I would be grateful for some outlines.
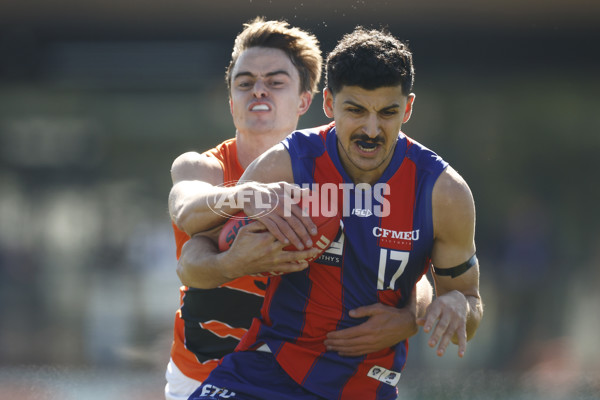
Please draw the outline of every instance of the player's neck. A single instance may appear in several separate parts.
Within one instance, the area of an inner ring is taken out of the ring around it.
[[[236,131],[236,143],[238,158],[238,160],[244,169],[248,167],[248,165],[267,150],[284,139],[288,133],[279,135],[275,134],[253,135],[243,134],[242,132]]]

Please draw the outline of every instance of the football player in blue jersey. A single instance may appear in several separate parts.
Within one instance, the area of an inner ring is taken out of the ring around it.
[[[169,203],[176,231],[182,237],[177,246],[183,245],[177,270],[184,286],[182,290],[182,308],[177,312],[174,345],[167,375],[169,383],[166,389],[167,399],[187,398],[186,391],[200,383],[218,360],[213,358],[217,351],[204,352],[214,342],[222,353],[233,350],[236,335],[250,324],[226,326],[229,320],[239,319],[246,315],[260,294],[256,287],[251,293],[242,285],[230,284],[247,275],[285,269],[289,272],[306,268],[308,264],[291,262],[304,258],[311,250],[294,253],[282,251],[283,246],[271,234],[260,231],[258,223],[242,229],[231,250],[219,254],[213,241],[198,234],[182,245],[193,234],[209,227],[213,221],[223,221],[223,217],[213,213],[206,200],[215,198],[224,191],[229,194],[249,186],[225,187],[220,184],[235,177],[235,172],[241,170],[268,148],[285,138],[289,132],[295,129],[300,115],[306,112],[319,81],[321,66],[320,52],[315,38],[307,32],[290,26],[283,21],[265,21],[260,18],[248,23],[237,38],[226,78],[230,93],[230,104],[238,141],[227,141],[214,150],[203,154],[187,153],[179,157],[173,164],[172,174],[174,183]],[[431,300],[431,287],[425,277],[419,284],[419,300],[413,292],[406,307],[398,308],[377,302],[351,311],[352,316],[365,321],[361,324],[332,332],[328,344],[330,349],[345,355],[363,355],[395,344],[416,333],[418,309],[424,310]],[[307,241],[308,237],[301,234],[292,240],[300,247],[300,238]],[[250,285],[259,279],[250,277]],[[237,308],[235,302],[241,299],[245,296]],[[200,319],[208,314],[210,321]],[[212,337],[210,332],[221,335]],[[218,291],[209,289],[219,287]]]
[[[417,282],[431,265],[437,296],[417,322],[430,337],[428,343],[442,356],[451,342],[458,344],[458,355],[462,357],[482,318],[483,308],[479,290],[479,266],[475,252],[475,207],[471,191],[463,178],[438,155],[404,134],[400,128],[411,116],[415,97],[412,90],[414,72],[411,53],[404,44],[387,32],[359,28],[343,38],[329,55],[326,63],[325,114],[335,120],[330,125],[294,133],[253,162],[240,179],[255,181],[254,191],[275,190],[282,199],[270,212],[258,218],[282,243],[306,236],[314,228],[296,213],[284,207],[291,191],[290,184],[309,185],[335,184],[339,187],[387,184],[384,194],[391,207],[384,216],[360,212],[342,215],[340,261],[335,263],[311,260],[308,269],[270,278],[260,318],[256,319],[234,353],[228,355],[190,399],[207,399],[219,396],[240,399],[396,399],[396,387],[409,349],[406,340],[362,354],[340,354],[332,344],[332,333],[341,328],[354,329],[364,321],[353,317],[351,310],[378,303],[403,307],[407,305]],[[357,196],[342,196],[352,204],[341,208],[353,210],[358,206]],[[244,204],[243,211],[256,216],[256,208],[251,202]],[[368,201],[375,205],[375,196]]]

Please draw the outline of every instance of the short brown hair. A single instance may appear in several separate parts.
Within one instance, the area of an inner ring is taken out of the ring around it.
[[[239,57],[244,50],[254,47],[264,47],[280,49],[287,54],[300,74],[300,91],[308,91],[313,94],[317,92],[322,70],[322,57],[317,38],[312,34],[299,28],[292,27],[285,21],[265,21],[262,17],[258,17],[244,25],[244,30],[236,37],[229,66],[227,67],[225,76],[228,89],[231,90],[231,74]]]

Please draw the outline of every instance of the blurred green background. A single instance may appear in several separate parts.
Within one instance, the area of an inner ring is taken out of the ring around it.
[[[600,291],[599,187],[593,165],[600,149],[600,3],[585,0],[413,2],[403,0],[315,1],[238,0],[210,2],[196,0],[100,1],[4,1],[0,3],[0,399],[162,399],[164,369],[168,360],[174,314],[179,302],[173,239],[166,205],[172,160],[183,151],[204,151],[234,134],[223,76],[234,39],[244,23],[256,15],[284,19],[316,34],[326,55],[341,36],[356,26],[381,27],[408,41],[416,59],[415,110],[404,132],[438,152],[464,176],[473,191],[478,211],[477,239],[485,317],[463,360],[450,351],[440,359],[426,345],[422,332],[411,341],[411,353],[400,384],[401,399],[600,399]],[[309,113],[300,120],[300,128],[327,123],[318,94]]]

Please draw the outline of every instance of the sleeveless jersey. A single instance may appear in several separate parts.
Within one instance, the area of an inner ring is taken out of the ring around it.
[[[186,376],[203,382],[224,355],[233,352],[240,339],[247,331],[253,318],[258,316],[263,299],[267,278],[246,276],[240,278],[214,289],[198,289],[185,286],[180,287],[180,307],[176,313],[174,328],[174,339],[171,350],[171,357],[176,365]],[[215,158],[222,166],[225,186],[233,186],[245,171],[237,159],[236,139],[229,139],[215,148],[203,153],[203,156]],[[176,255],[179,260],[182,247],[190,237],[173,224],[177,251]]]
[[[363,357],[343,357],[334,352],[328,352],[323,343],[328,332],[358,325],[367,320],[350,318],[349,310],[379,302],[401,308],[409,302],[414,285],[428,269],[433,242],[432,191],[434,183],[448,164],[434,153],[400,132],[391,161],[376,185],[370,191],[366,185],[355,187],[340,163],[334,123],[324,127],[294,132],[283,142],[290,154],[295,184],[333,184],[339,188],[346,186],[338,195],[339,206],[343,208],[342,226],[336,240],[326,252],[303,271],[271,278],[261,312],[261,317],[256,319],[236,350],[240,351],[260,349],[266,344],[282,368],[300,385],[316,395],[330,399],[395,399],[397,383],[406,360],[408,341]]]

